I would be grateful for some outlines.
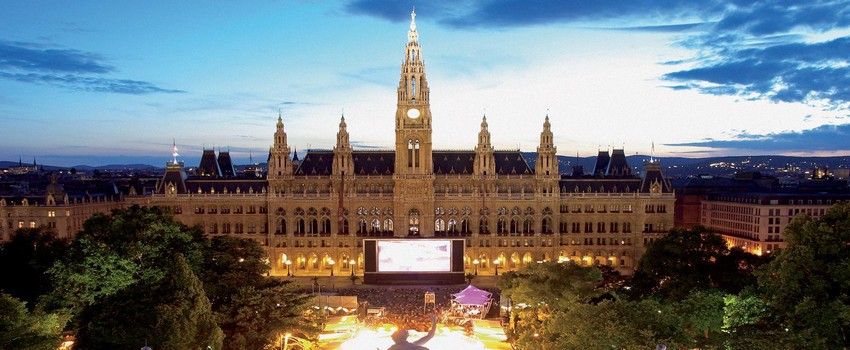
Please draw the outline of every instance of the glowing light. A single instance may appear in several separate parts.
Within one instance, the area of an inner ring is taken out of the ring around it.
[[[358,331],[348,340],[341,344],[337,349],[342,350],[367,350],[386,349],[394,344],[390,336],[397,328],[385,325],[374,330],[363,328]],[[464,335],[463,330],[457,327],[452,328],[443,326],[439,327],[434,337],[427,343],[427,347],[433,349],[453,349],[486,350],[484,343],[477,339]],[[426,334],[423,332],[410,331],[410,339],[418,339]]]

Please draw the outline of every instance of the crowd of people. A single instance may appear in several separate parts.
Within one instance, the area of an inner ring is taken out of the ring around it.
[[[401,286],[399,287],[362,288],[339,289],[337,295],[356,296],[360,305],[359,314],[367,324],[371,322],[392,324],[404,329],[410,329],[423,332],[430,330],[430,315],[436,312],[439,319],[454,313],[451,309],[452,294],[460,292],[465,287],[425,286],[421,287]],[[498,317],[498,295],[496,291],[489,290],[493,295],[493,305],[488,316]],[[384,312],[380,315],[370,315],[366,312],[370,308],[383,308]],[[425,293],[434,293],[434,303],[426,302]]]

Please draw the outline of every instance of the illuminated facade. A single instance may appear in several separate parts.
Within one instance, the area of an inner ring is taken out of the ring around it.
[[[182,165],[173,161],[149,204],[170,206],[184,223],[202,225],[208,234],[227,234],[256,239],[268,248],[273,275],[362,274],[362,242],[364,238],[387,237],[414,239],[421,237],[463,237],[466,242],[467,271],[488,274],[515,269],[522,264],[544,260],[573,260],[588,264],[610,265],[630,274],[646,243],[662,235],[673,223],[673,194],[656,161],[645,164],[643,178],[634,176],[621,149],[602,153],[593,175],[560,176],[548,115],[544,121],[533,169],[518,150],[504,151],[492,148],[486,116],[482,120],[474,151],[442,151],[433,149],[429,87],[413,13],[398,87],[394,151],[352,150],[345,120],[341,118],[334,150],[309,150],[303,159],[292,158],[283,121],[279,116],[269,155],[267,179],[233,179],[185,176]]]
[[[768,254],[787,247],[784,237],[784,230],[796,216],[805,214],[816,219],[823,215],[834,204],[850,201],[850,194],[844,193],[745,193],[726,192],[709,194],[701,203],[701,225],[722,235],[729,246],[735,246],[757,255]]]

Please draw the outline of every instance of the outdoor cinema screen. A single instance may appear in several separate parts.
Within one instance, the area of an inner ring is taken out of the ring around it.
[[[378,272],[451,272],[451,260],[452,240],[378,240],[377,247]]]

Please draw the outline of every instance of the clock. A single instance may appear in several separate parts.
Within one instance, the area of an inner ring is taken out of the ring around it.
[[[412,108],[407,111],[407,116],[410,118],[415,119],[419,117],[420,116],[420,112],[419,110],[415,108]]]

